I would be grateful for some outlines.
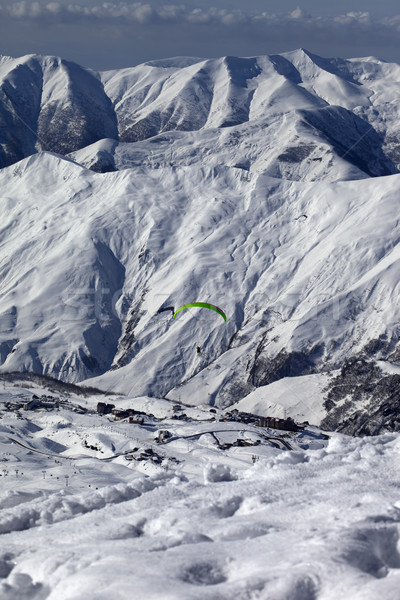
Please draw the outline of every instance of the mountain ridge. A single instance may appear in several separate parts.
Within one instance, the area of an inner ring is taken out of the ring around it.
[[[193,73],[204,70],[219,89],[220,106],[214,95],[207,114],[213,126],[194,130],[167,130],[137,142],[122,142],[108,136],[65,156],[54,152],[38,152],[0,170],[2,223],[1,230],[0,371],[32,371],[74,383],[85,382],[105,390],[226,407],[285,378],[325,375],[342,370],[350,359],[391,364],[397,360],[400,338],[396,309],[400,270],[398,204],[399,175],[384,152],[383,135],[359,115],[371,108],[331,106],[323,99],[356,90],[347,105],[372,96],[357,84],[324,70],[306,52],[296,52],[255,59],[171,60],[103,75],[105,83],[121,103],[138,102],[137,86],[142,90],[154,79],[141,101],[141,119],[150,118],[158,106],[173,105],[165,124],[187,117],[192,109],[185,98],[174,104],[177,88],[193,93]],[[77,139],[84,139],[100,115],[93,114],[89,123],[83,119],[91,89],[103,91],[98,81],[94,89],[87,82],[95,75],[48,58],[44,92],[61,120],[78,106],[76,119],[65,129],[66,141],[78,126]],[[356,406],[337,392],[337,381],[318,398],[330,427],[343,425],[356,432],[376,430],[380,408],[367,392],[371,383],[366,377],[362,394],[352,380],[346,385],[352,398],[359,398],[360,415],[353,419]],[[326,67],[360,81],[370,76],[383,107],[397,88],[395,77],[385,97],[381,72],[396,72],[397,65],[361,61],[329,61]],[[229,318],[224,326],[204,309],[191,309],[174,318],[158,309],[194,301],[208,301],[221,307]],[[18,97],[18,80],[26,70],[0,62],[0,77],[13,73],[14,97]],[[373,382],[390,396],[398,382],[382,373]],[[109,93],[97,107],[111,128]],[[59,94],[73,72],[76,83],[66,91],[73,96],[71,105]],[[397,428],[395,416],[385,409],[380,427]],[[372,407],[375,424],[365,424],[366,405]],[[377,122],[396,112],[392,105],[375,118]],[[314,102],[312,109],[292,103],[299,98]],[[179,102],[186,106],[184,115],[176,113]],[[105,167],[88,169],[93,159]],[[238,97],[237,105],[228,106],[226,99]],[[10,108],[9,123],[19,121]],[[231,115],[239,116],[240,124],[232,125]],[[166,71],[160,81],[153,69]],[[75,94],[82,81],[83,96]],[[273,113],[266,110],[273,98]],[[389,118],[387,131],[396,124]],[[23,133],[32,141],[33,132]],[[250,94],[251,103],[243,113]]]
[[[180,164],[192,164],[193,156],[182,150],[182,143],[173,144],[175,135],[183,136],[183,146],[192,143],[190,132],[203,131],[203,142],[222,165],[228,153],[224,130],[232,131],[246,149],[238,152],[237,163],[246,163],[246,158],[257,172],[268,170],[270,175],[290,179],[320,179],[328,169],[330,179],[349,179],[397,173],[398,143],[397,113],[388,117],[386,103],[371,103],[370,97],[379,97],[381,82],[387,70],[400,81],[399,65],[376,62],[371,68],[371,62],[320,58],[302,49],[284,54],[249,58],[225,57],[218,59],[179,58],[146,63],[133,68],[102,72],[91,71],[59,58],[29,55],[20,59],[2,59],[0,73],[0,113],[14,131],[12,138],[7,137],[7,128],[0,139],[0,166],[6,166],[38,150],[54,151],[61,154],[76,153],[73,157],[93,170],[113,170],[137,165],[142,161],[156,166],[159,160],[146,141],[164,134],[170,135],[171,154],[181,154]],[[347,142],[341,148],[324,114],[309,112],[339,105],[344,122],[337,133]],[[294,132],[284,143],[288,153],[274,153],[273,147],[263,148],[259,137],[283,138],[288,128]],[[116,141],[106,160],[95,148],[87,148],[107,138]],[[298,126],[304,137],[304,127],[308,129],[308,153],[296,142]],[[122,143],[125,160],[125,165],[118,158],[118,148]],[[125,145],[144,141],[139,150]],[[364,80],[373,81],[376,91],[366,86]],[[283,128],[278,127],[284,114],[287,122]],[[394,98],[399,83],[388,94]],[[355,143],[362,136],[362,145]]]

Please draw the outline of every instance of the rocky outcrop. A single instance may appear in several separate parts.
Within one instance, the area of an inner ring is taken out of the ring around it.
[[[329,415],[322,421],[321,426],[327,430],[334,430],[351,435],[361,436],[378,434],[391,431],[400,431],[400,374],[385,374],[373,361],[357,357],[353,357],[345,362],[338,375],[329,383],[325,405]]]

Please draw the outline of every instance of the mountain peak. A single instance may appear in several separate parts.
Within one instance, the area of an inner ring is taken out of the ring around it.
[[[5,60],[0,83],[0,109],[3,122],[0,159],[8,168],[0,170],[4,211],[2,269],[4,293],[0,300],[0,356],[3,370],[28,369],[74,381],[97,377],[102,387],[153,395],[175,394],[182,384],[191,397],[204,377],[211,402],[228,403],[278,379],[321,372],[328,364],[340,367],[345,356],[379,349],[380,358],[387,359],[397,348],[397,333],[392,331],[397,261],[393,203],[398,177],[381,179],[398,171],[396,88],[393,83],[400,74],[393,66],[318,57],[301,48],[293,52],[265,57],[177,58],[123,70],[96,73],[55,57],[35,57],[23,62]],[[176,319],[158,311],[161,306],[179,306],[195,300],[221,306],[228,317],[224,328],[202,312],[180,314]],[[386,334],[386,344],[376,342]]]

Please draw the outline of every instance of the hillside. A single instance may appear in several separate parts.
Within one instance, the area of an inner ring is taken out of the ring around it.
[[[396,95],[400,78],[399,66],[372,59],[326,60],[301,50],[277,56],[248,59],[171,59],[120,71],[95,73],[57,59],[32,56],[0,61],[3,164],[0,174],[1,231],[0,372],[32,371],[76,383],[85,381],[98,388],[138,396],[166,397],[191,404],[232,405],[258,390],[265,389],[265,412],[276,396],[269,386],[286,378],[315,376],[314,397],[280,400],[304,415],[316,410],[316,423],[358,434],[398,430],[397,398],[399,349],[398,303],[399,252]],[[226,325],[218,314],[204,309],[183,310],[173,319],[171,310],[191,301],[207,301],[222,307],[228,317]]]

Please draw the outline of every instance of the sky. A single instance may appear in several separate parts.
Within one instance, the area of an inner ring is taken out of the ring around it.
[[[155,59],[176,56],[218,57],[227,55],[250,56],[280,53],[302,47],[323,57],[350,57],[373,56],[389,61],[400,62],[400,6],[397,0],[337,0],[330,2],[317,0],[278,0],[184,0],[176,3],[153,0],[141,2],[111,0],[107,2],[96,2],[92,0],[64,0],[54,1],[0,0],[0,54],[15,57],[31,54],[56,55],[94,69],[105,70],[132,66]]]

